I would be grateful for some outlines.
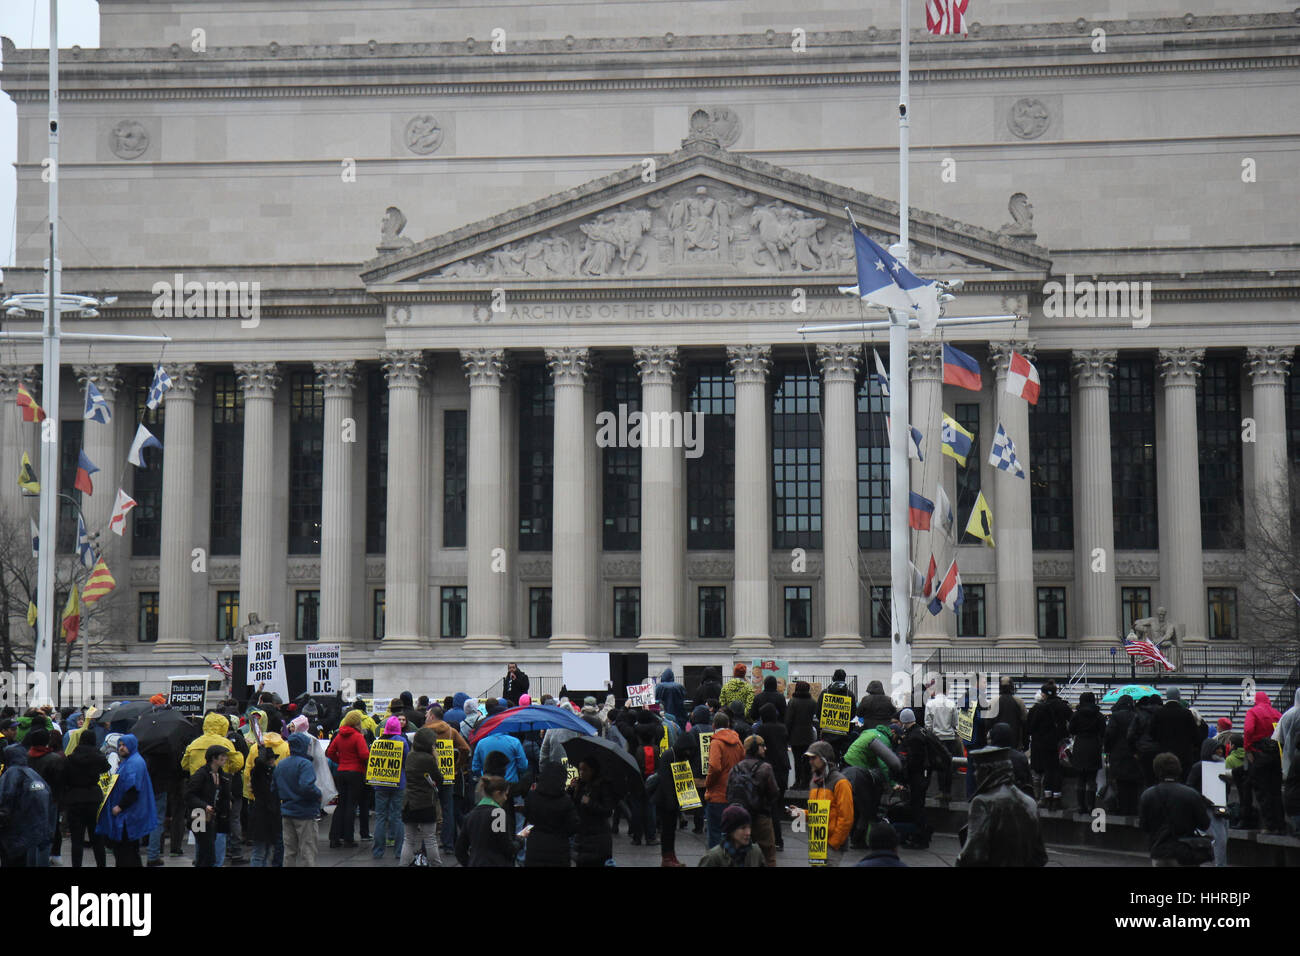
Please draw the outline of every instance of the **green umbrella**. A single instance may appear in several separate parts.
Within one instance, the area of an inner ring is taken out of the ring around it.
[[[1102,698],[1102,703],[1107,704],[1116,702],[1119,697],[1126,695],[1132,698],[1135,702],[1144,697],[1155,695],[1159,695],[1159,691],[1147,685],[1130,684],[1110,691]]]

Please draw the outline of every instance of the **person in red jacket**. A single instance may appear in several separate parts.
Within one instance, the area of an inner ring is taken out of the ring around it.
[[[339,793],[338,805],[334,813],[330,831],[330,848],[342,847],[353,848],[357,845],[353,838],[353,821],[359,807],[369,750],[360,728],[362,720],[361,712],[353,710],[343,716],[339,729],[326,750],[326,756],[337,764],[338,789]]]
[[[1254,706],[1246,713],[1244,728],[1244,746],[1246,753],[1247,777],[1258,805],[1263,826],[1269,833],[1282,834],[1286,833],[1282,799],[1281,753],[1278,743],[1271,739],[1281,715],[1271,704],[1268,694],[1257,690]]]
[[[706,793],[707,845],[709,850],[721,843],[723,838],[722,815],[728,803],[726,795],[728,779],[732,768],[744,758],[744,748],[737,733],[730,728],[730,721],[726,712],[721,710],[714,716],[714,732],[710,749],[706,781]]]

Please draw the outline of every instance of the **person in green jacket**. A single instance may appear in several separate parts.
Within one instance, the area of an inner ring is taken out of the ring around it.
[[[721,827],[724,837],[721,843],[705,853],[697,863],[698,867],[761,867],[765,865],[762,850],[751,841],[751,816],[745,809],[737,804],[731,804],[723,811]]]
[[[850,746],[845,756],[845,763],[871,771],[878,771],[883,774],[885,784],[892,785],[900,781],[902,770],[902,763],[891,747],[892,737],[888,726],[881,725],[863,731]]]
[[[737,663],[733,670],[733,678],[724,685],[719,696],[719,701],[721,710],[727,710],[732,701],[741,701],[744,706],[744,713],[748,713],[752,707],[754,699],[754,689],[747,677],[747,666],[743,663]]]

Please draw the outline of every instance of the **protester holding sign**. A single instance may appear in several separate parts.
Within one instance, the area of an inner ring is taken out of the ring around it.
[[[284,867],[315,867],[317,854],[317,840],[321,793],[316,783],[316,776],[311,755],[312,740],[304,733],[294,733],[288,740],[290,755],[277,764],[273,773],[273,783],[280,800],[285,849]]]
[[[375,741],[370,750],[369,762],[372,766],[378,755],[384,753],[386,744],[396,746],[396,755],[388,759],[390,764],[395,760],[397,764],[396,785],[378,785],[392,779],[391,769],[383,781],[367,777],[367,783],[375,784],[375,820],[372,856],[376,859],[382,859],[389,837],[394,841],[394,855],[400,859],[403,850],[404,832],[401,820],[406,788],[405,758],[411,744],[402,733],[403,718],[395,715],[387,719],[382,736]]]
[[[336,780],[339,792],[338,808],[333,816],[330,833],[330,848],[344,847],[353,848],[357,845],[353,839],[353,825],[360,802],[364,776],[369,756],[369,748],[360,730],[362,715],[360,711],[353,710],[344,715],[338,731],[327,748],[326,757],[337,764]]]
[[[430,727],[423,727],[415,733],[405,770],[407,783],[400,816],[405,830],[397,841],[397,854],[400,866],[410,865],[418,853],[423,853],[431,866],[442,866],[436,834],[441,813],[439,791],[445,786],[450,787],[450,777],[444,780],[434,748],[438,738]],[[380,845],[379,824],[376,825],[376,848]]]
[[[727,798],[727,782],[732,768],[744,758],[744,748],[736,732],[730,728],[730,721],[725,711],[719,711],[714,717],[714,731],[709,748],[706,782],[706,815],[708,830],[706,842],[710,849],[718,845],[723,838],[722,815],[729,802]]]
[[[817,741],[810,745],[806,754],[810,760],[811,778],[809,792],[809,803],[815,800],[829,800],[829,811],[827,819],[827,852],[825,864],[829,866],[838,866],[842,861],[854,823],[854,809],[852,785],[838,772],[833,747],[826,741]]]
[[[457,822],[454,807],[456,787],[463,784],[463,779],[468,772],[471,754],[470,747],[461,734],[445,720],[443,707],[435,704],[427,710],[425,727],[433,731],[436,739],[435,754],[438,758],[443,781],[439,791],[441,807],[441,832],[439,841],[440,849],[450,853],[454,849]]]

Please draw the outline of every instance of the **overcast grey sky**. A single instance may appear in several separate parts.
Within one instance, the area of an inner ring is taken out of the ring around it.
[[[3,239],[0,248],[0,267],[13,264],[15,239],[16,187],[14,165],[17,150],[15,105],[7,95],[0,94],[0,228]],[[0,0],[0,34],[9,37],[20,49],[49,46],[49,0]],[[59,46],[64,50],[76,45],[86,48],[99,46],[98,0],[58,0]]]

